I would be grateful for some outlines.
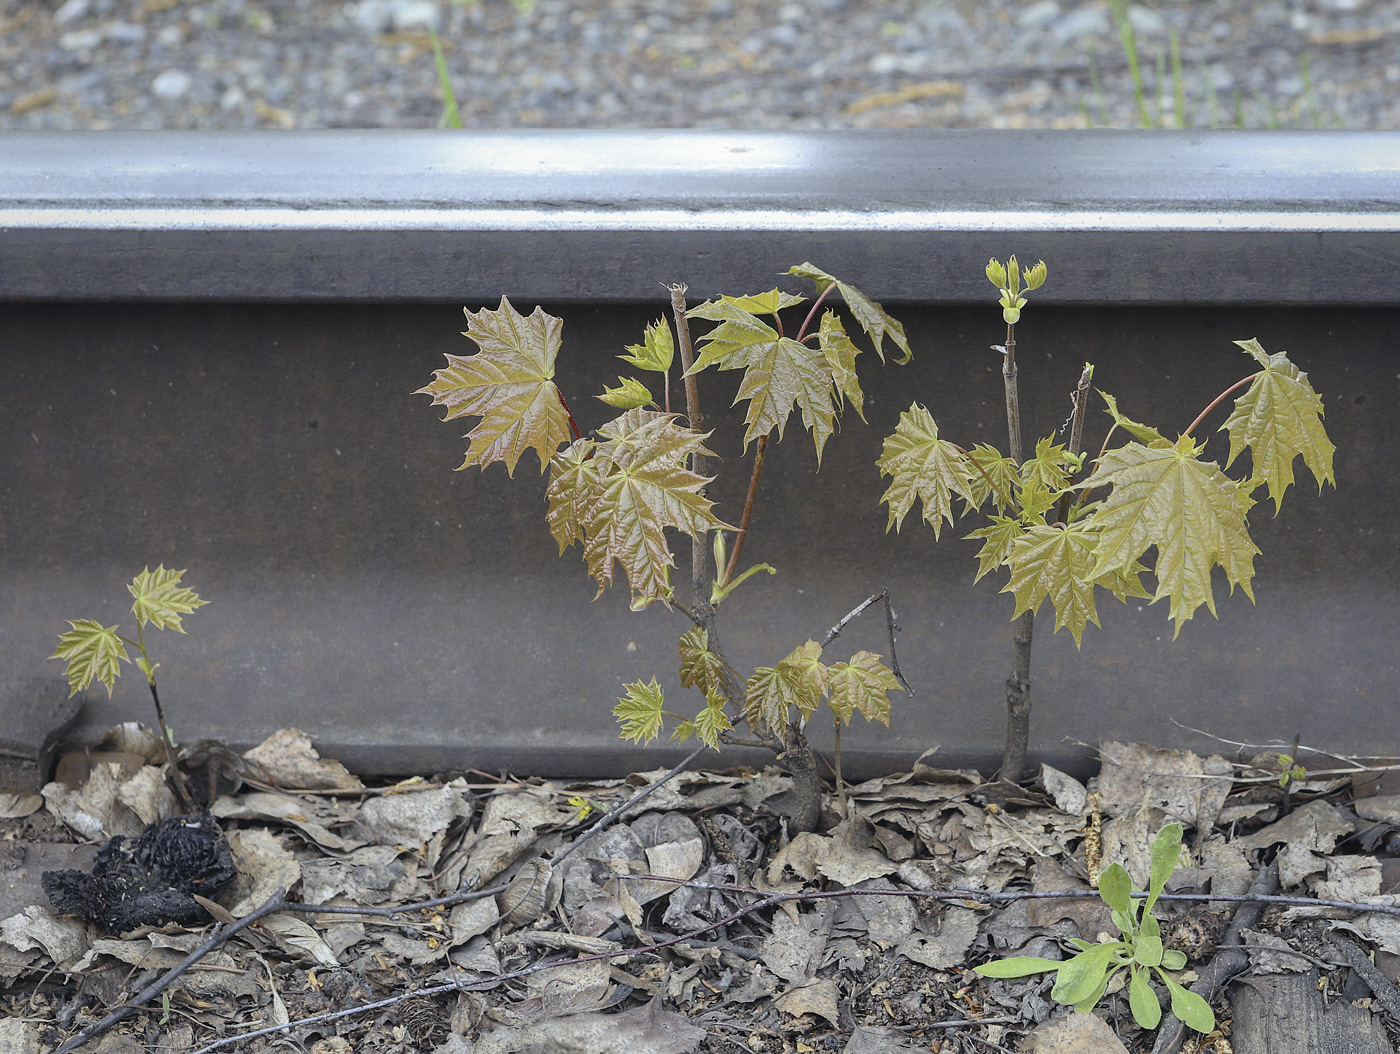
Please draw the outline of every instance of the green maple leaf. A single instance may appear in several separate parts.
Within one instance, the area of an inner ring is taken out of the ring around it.
[[[596,396],[600,400],[619,409],[625,410],[649,405],[653,403],[653,398],[648,388],[635,378],[619,376],[619,386],[615,388],[605,388],[602,395]]]
[[[818,660],[822,647],[810,639],[773,667],[757,667],[746,683],[746,712],[751,726],[762,724],[775,731],[781,729],[787,721],[789,708],[795,706],[806,717],[816,710],[827,687],[826,669]]]
[[[630,354],[617,356],[637,368],[648,371],[666,373],[672,365],[674,353],[674,344],[670,326],[663,317],[645,328],[643,345],[629,345],[627,350]]]
[[[1308,382],[1307,375],[1289,361],[1284,353],[1267,354],[1255,339],[1234,342],[1263,365],[1244,395],[1236,400],[1233,412],[1222,428],[1231,434],[1227,469],[1247,446],[1251,451],[1255,480],[1266,482],[1277,513],[1284,493],[1294,481],[1293,462],[1300,454],[1321,489],[1324,483],[1333,483],[1333,456],[1335,449],[1323,427],[1324,402]]]
[[[647,685],[639,681],[624,685],[626,693],[612,711],[622,725],[621,738],[646,744],[657,736],[663,723],[664,707],[664,692],[654,677]]]
[[[599,464],[593,457],[596,441],[581,438],[553,456],[550,462],[551,476],[546,492],[548,504],[546,522],[562,553],[575,542],[586,539],[585,525],[587,512],[596,501],[600,483],[598,472]]]
[[[1056,612],[1055,632],[1068,625],[1078,648],[1087,622],[1100,625],[1094,597],[1094,574],[1097,531],[1084,521],[1061,528],[1042,524],[1030,527],[1015,540],[1009,558],[1011,578],[1002,591],[1014,593],[1016,602],[1013,620],[1028,610],[1037,612],[1043,600],[1049,598]]]
[[[1248,534],[1237,484],[1224,475],[1216,464],[1197,460],[1198,448],[1187,435],[1173,443],[1129,444],[1103,454],[1085,487],[1113,486],[1110,494],[1088,520],[1100,533],[1093,579],[1132,567],[1148,548],[1156,546],[1155,575],[1159,583],[1152,602],[1169,597],[1176,634],[1202,603],[1216,614],[1210,576],[1212,566],[1221,565],[1232,590],[1238,584],[1252,600],[1253,558],[1259,551]]]
[[[804,303],[806,298],[775,289],[763,293],[736,297],[722,296],[720,300],[741,311],[756,314],[776,314],[788,307]],[[693,309],[689,314],[695,314]]]
[[[713,455],[703,445],[706,436],[676,424],[675,415],[633,408],[599,430],[604,439],[593,448],[593,467],[566,470],[552,479],[547,492],[550,503],[551,528],[557,539],[579,537],[562,524],[571,513],[582,532],[585,559],[601,593],[612,582],[614,563],[621,563],[627,575],[636,609],[670,596],[669,569],[675,564],[664,533],[666,528],[677,529],[700,541],[711,528],[734,529],[713,516],[713,504],[701,491],[710,480],[685,468],[691,454]]]
[[[1165,443],[1170,442],[1159,432],[1150,426],[1144,425],[1132,420],[1121,413],[1118,408],[1116,398],[1108,393],[1100,390],[1099,394],[1105,401],[1107,405],[1107,411],[1113,419],[1116,426],[1123,428],[1144,444]]]
[[[943,521],[953,523],[952,496],[958,494],[970,505],[978,505],[971,480],[975,470],[968,465],[965,455],[952,443],[939,439],[937,426],[927,409],[915,403],[901,415],[894,433],[884,440],[882,456],[876,462],[882,473],[894,478],[880,500],[889,506],[888,530],[893,526],[897,531],[916,500],[922,501],[923,518],[933,529],[937,541]]]
[[[696,625],[681,635],[679,642],[680,662],[679,675],[682,686],[698,688],[707,695],[721,692],[723,673],[723,663],[715,653],[708,649],[708,631]]]
[[[829,668],[830,708],[848,726],[854,713],[857,709],[870,721],[879,721],[888,727],[891,707],[887,692],[903,689],[890,669],[883,663],[880,655],[862,650],[853,655],[849,662],[836,663]]]
[[[184,570],[167,570],[161,565],[153,572],[146,568],[127,587],[135,599],[131,610],[141,625],[152,624],[159,628],[185,633],[179,617],[209,603],[199,598],[191,589],[179,585]]]
[[[1032,471],[1017,488],[1020,516],[1023,523],[1028,527],[1045,521],[1045,514],[1055,507],[1062,492],[1048,489],[1041,475]]]
[[[979,567],[973,583],[991,571],[1005,564],[1010,556],[1014,543],[1024,532],[1025,528],[1018,517],[993,515],[989,524],[966,535],[967,539],[980,538],[984,540],[978,555]]]
[[[859,384],[854,362],[861,351],[848,336],[838,315],[834,311],[828,310],[823,313],[818,332],[818,345],[822,352],[832,376],[833,385],[839,399],[852,405],[863,420],[863,392]]]
[[[825,443],[834,430],[836,381],[825,354],[785,336],[740,305],[758,298],[722,298],[691,310],[689,315],[720,322],[700,339],[703,349],[689,372],[696,373],[714,364],[721,370],[744,369],[744,374],[734,401],[748,400],[744,445],[775,430],[780,440],[794,405],[800,409],[805,427],[811,431],[819,464]]]
[[[86,688],[96,679],[105,685],[111,697],[115,681],[120,673],[119,661],[131,661],[115,626],[105,628],[95,620],[69,620],[70,631],[60,635],[59,647],[50,658],[67,660],[67,675],[70,686],[70,696]]]
[[[714,749],[719,749],[719,736],[733,727],[725,710],[725,700],[720,694],[707,694],[707,705],[697,715],[693,723],[695,734],[702,742]]]
[[[987,499],[991,498],[998,512],[1003,514],[1011,507],[1011,496],[1015,494],[1021,481],[1017,465],[995,448],[986,444],[978,444],[968,451],[966,456],[970,467],[968,475],[970,492],[973,500],[967,502],[967,510],[980,509]]]
[[[894,361],[905,365],[913,358],[902,324],[889,315],[878,302],[874,301],[852,285],[838,279],[808,262],[789,269],[788,274],[808,278],[815,281],[819,295],[834,283],[851,313],[869,336],[880,358],[884,362],[884,341],[887,336],[904,354]]]
[[[571,439],[568,415],[553,379],[563,323],[537,307],[528,318],[520,315],[503,296],[498,310],[465,311],[469,327],[464,335],[476,342],[481,351],[471,356],[446,355],[450,367],[434,372],[435,381],[413,393],[431,395],[434,404],[447,407],[444,421],[463,416],[478,416],[482,420],[467,434],[468,448],[460,470],[474,464],[484,467],[496,460],[504,461],[511,476],[522,453],[533,447],[543,470],[556,450]]]
[[[1021,478],[1026,481],[1036,480],[1057,498],[1069,485],[1071,478],[1067,470],[1069,464],[1066,446],[1054,443],[1050,437],[1038,439],[1034,456],[1024,462],[1021,468]]]

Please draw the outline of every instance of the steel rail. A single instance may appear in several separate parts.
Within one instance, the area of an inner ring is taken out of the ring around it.
[[[984,293],[966,260],[998,248],[1057,260],[1056,283],[1041,299],[1065,303],[1383,304],[1396,296],[1387,272],[1400,255],[1400,134],[1326,132],[998,132],[964,131],[769,133],[669,130],[474,132],[377,131],[170,133],[14,133],[0,152],[0,296],[6,299],[308,301],[485,301],[508,288],[524,300],[638,301],[652,297],[658,277],[684,273],[695,293],[771,281],[776,261],[820,256],[828,270],[858,270],[892,302],[968,303]]]

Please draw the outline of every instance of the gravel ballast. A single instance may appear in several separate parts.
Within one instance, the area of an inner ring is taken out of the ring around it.
[[[507,1],[362,0],[340,3],[323,0],[0,0],[0,129],[417,128],[437,125],[443,105],[428,28],[438,32],[465,127],[661,128],[1022,128],[1137,127],[1142,123],[1113,6],[1106,0],[882,0],[796,0],[762,4],[745,0],[539,0],[527,11]],[[1394,129],[1400,119],[1400,11],[1384,0],[1271,0],[1249,4],[1220,0],[1166,0],[1129,9],[1147,88],[1148,120],[1177,125],[1169,54],[1173,30],[1179,42],[1186,125]]]

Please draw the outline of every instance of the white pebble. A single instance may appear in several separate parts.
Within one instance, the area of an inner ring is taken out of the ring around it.
[[[345,6],[346,13],[364,32],[381,33],[393,30],[401,31],[430,28],[436,29],[440,21],[440,12],[434,0],[362,0],[357,4]]]
[[[184,96],[189,90],[192,84],[192,77],[182,69],[168,69],[157,75],[152,83],[151,89],[154,94],[163,99],[175,100]]]
[[[1043,29],[1060,16],[1060,6],[1057,0],[1037,0],[1023,9],[1015,16],[1016,23],[1023,28],[1034,29]]]
[[[57,27],[81,20],[89,12],[91,4],[89,0],[68,0],[53,14],[53,22]]]
[[[1053,26],[1053,32],[1059,41],[1064,42],[1105,32],[1109,29],[1110,21],[1106,9],[1096,4],[1085,4],[1068,13],[1062,20]]]
[[[84,51],[94,49],[102,43],[102,33],[96,29],[82,29],[68,32],[62,35],[59,40],[59,44],[64,50],[73,51]]]
[[[247,101],[246,93],[240,85],[233,85],[224,91],[220,99],[220,109],[225,112],[233,112],[243,109]]]

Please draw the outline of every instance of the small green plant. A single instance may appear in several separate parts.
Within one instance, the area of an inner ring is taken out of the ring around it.
[[[137,624],[135,639],[121,635],[116,625],[108,627],[89,619],[69,620],[70,630],[60,635],[58,650],[49,658],[65,660],[71,695],[88,688],[95,679],[105,685],[111,697],[122,662],[134,662],[146,677],[155,708],[164,748],[183,793],[173,755],[174,738],[167,724],[158,692],[156,674],[159,664],[151,660],[144,637],[146,625],[185,634],[181,617],[208,603],[190,589],[180,584],[184,571],[168,570],[161,565],[154,571],[143,569],[127,587],[134,599],[131,609]],[[127,650],[128,646],[138,651],[134,661]]]
[[[1021,956],[997,960],[975,967],[975,973],[994,978],[1016,978],[1054,971],[1058,975],[1051,994],[1057,1002],[1087,1013],[1102,999],[1115,976],[1126,969],[1129,1006],[1137,1024],[1144,1029],[1157,1028],[1163,1012],[1151,979],[1154,972],[1169,992],[1171,1013],[1197,1032],[1210,1033],[1215,1027],[1214,1014],[1206,1000],[1185,988],[1170,975],[1187,965],[1184,952],[1163,949],[1159,922],[1152,910],[1180,860],[1183,834],[1180,823],[1171,823],[1162,828],[1150,843],[1150,884],[1145,896],[1136,894],[1129,874],[1120,863],[1111,864],[1100,875],[1099,894],[1110,910],[1121,939],[1096,943],[1073,938],[1069,941],[1079,952],[1065,961]]]
[[[716,623],[717,609],[736,588],[769,564],[739,570],[767,450],[796,411],[813,440],[818,464],[843,407],[864,408],[855,362],[862,351],[829,301],[838,295],[883,362],[888,341],[908,363],[910,350],[901,324],[859,290],[807,263],[788,271],[815,284],[814,300],[775,289],[754,295],[724,296],[687,308],[683,286],[671,287],[675,333],[664,318],[646,327],[642,341],[618,357],[644,376],[660,381],[659,392],[638,376],[625,376],[597,397],[617,414],[586,436],[553,379],[563,323],[538,308],[525,318],[503,297],[498,310],[467,311],[467,336],[481,349],[471,357],[447,356],[450,365],[419,391],[448,409],[445,419],[476,416],[462,468],[502,461],[511,476],[521,456],[533,449],[548,476],[546,524],[563,552],[577,543],[600,596],[622,566],[636,611],[659,601],[684,613],[694,625],[680,637],[680,680],[704,696],[704,705],[692,719],[671,713],[657,678],[631,683],[614,710],[625,738],[648,743],[674,718],[673,740],[763,745],[785,760],[797,786],[793,828],[810,831],[820,811],[821,782],[804,731],[807,719],[825,702],[839,727],[857,712],[889,724],[889,692],[901,688],[891,640],[890,666],[874,653],[859,650],[847,662],[824,663],[823,644],[810,640],[744,679],[726,660]],[[705,491],[711,480],[697,377],[709,369],[742,372],[734,402],[747,402],[743,447],[753,453],[747,497],[737,527],[720,519]],[[691,538],[691,596],[673,587],[671,537],[678,532]],[[678,356],[686,413],[673,412],[671,374]],[[693,352],[689,330],[692,320],[713,322]],[[745,724],[756,739],[736,739],[735,724]]]
[[[1280,771],[1279,782],[1280,788],[1287,789],[1292,782],[1305,780],[1307,776],[1307,771],[1305,767],[1297,763],[1293,755],[1280,753],[1277,757],[1277,765]]]
[[[1030,715],[1030,654],[1035,614],[1047,598],[1056,612],[1055,630],[1068,627],[1078,647],[1087,623],[1100,624],[1094,595],[1101,588],[1125,603],[1130,598],[1168,601],[1175,636],[1201,605],[1216,614],[1211,572],[1220,566],[1232,591],[1238,585],[1252,601],[1253,558],[1260,552],[1248,533],[1247,520],[1257,490],[1265,486],[1277,513],[1300,456],[1320,486],[1333,482],[1333,447],[1322,424],[1323,404],[1306,377],[1283,353],[1270,354],[1254,339],[1235,342],[1259,368],[1219,393],[1175,440],[1122,414],[1114,397],[1100,391],[1112,424],[1086,478],[1081,442],[1094,365],[1086,363],[1075,390],[1065,443],[1050,435],[1037,441],[1033,455],[1023,460],[1015,336],[1027,298],[1048,277],[1043,260],[1023,275],[1014,256],[1004,265],[992,258],[985,273],[999,292],[1007,343],[994,347],[1001,355],[1009,438],[1008,454],[985,443],[966,449],[942,437],[931,413],[917,402],[902,414],[876,465],[892,480],[882,498],[889,511],[888,527],[898,530],[917,501],[937,540],[944,523],[991,504],[990,524],[969,534],[982,542],[976,579],[1005,566],[1011,575],[1003,591],[1015,594],[1012,673],[1007,682],[1008,732],[1001,774],[1014,782],[1024,770]],[[1192,435],[1211,412],[1242,388],[1222,429],[1230,434],[1227,470],[1248,450],[1251,472],[1233,477],[1203,457],[1205,443]],[[1132,438],[1114,448],[1109,443],[1121,431]],[[1155,575],[1156,590],[1144,587],[1143,575]]]

